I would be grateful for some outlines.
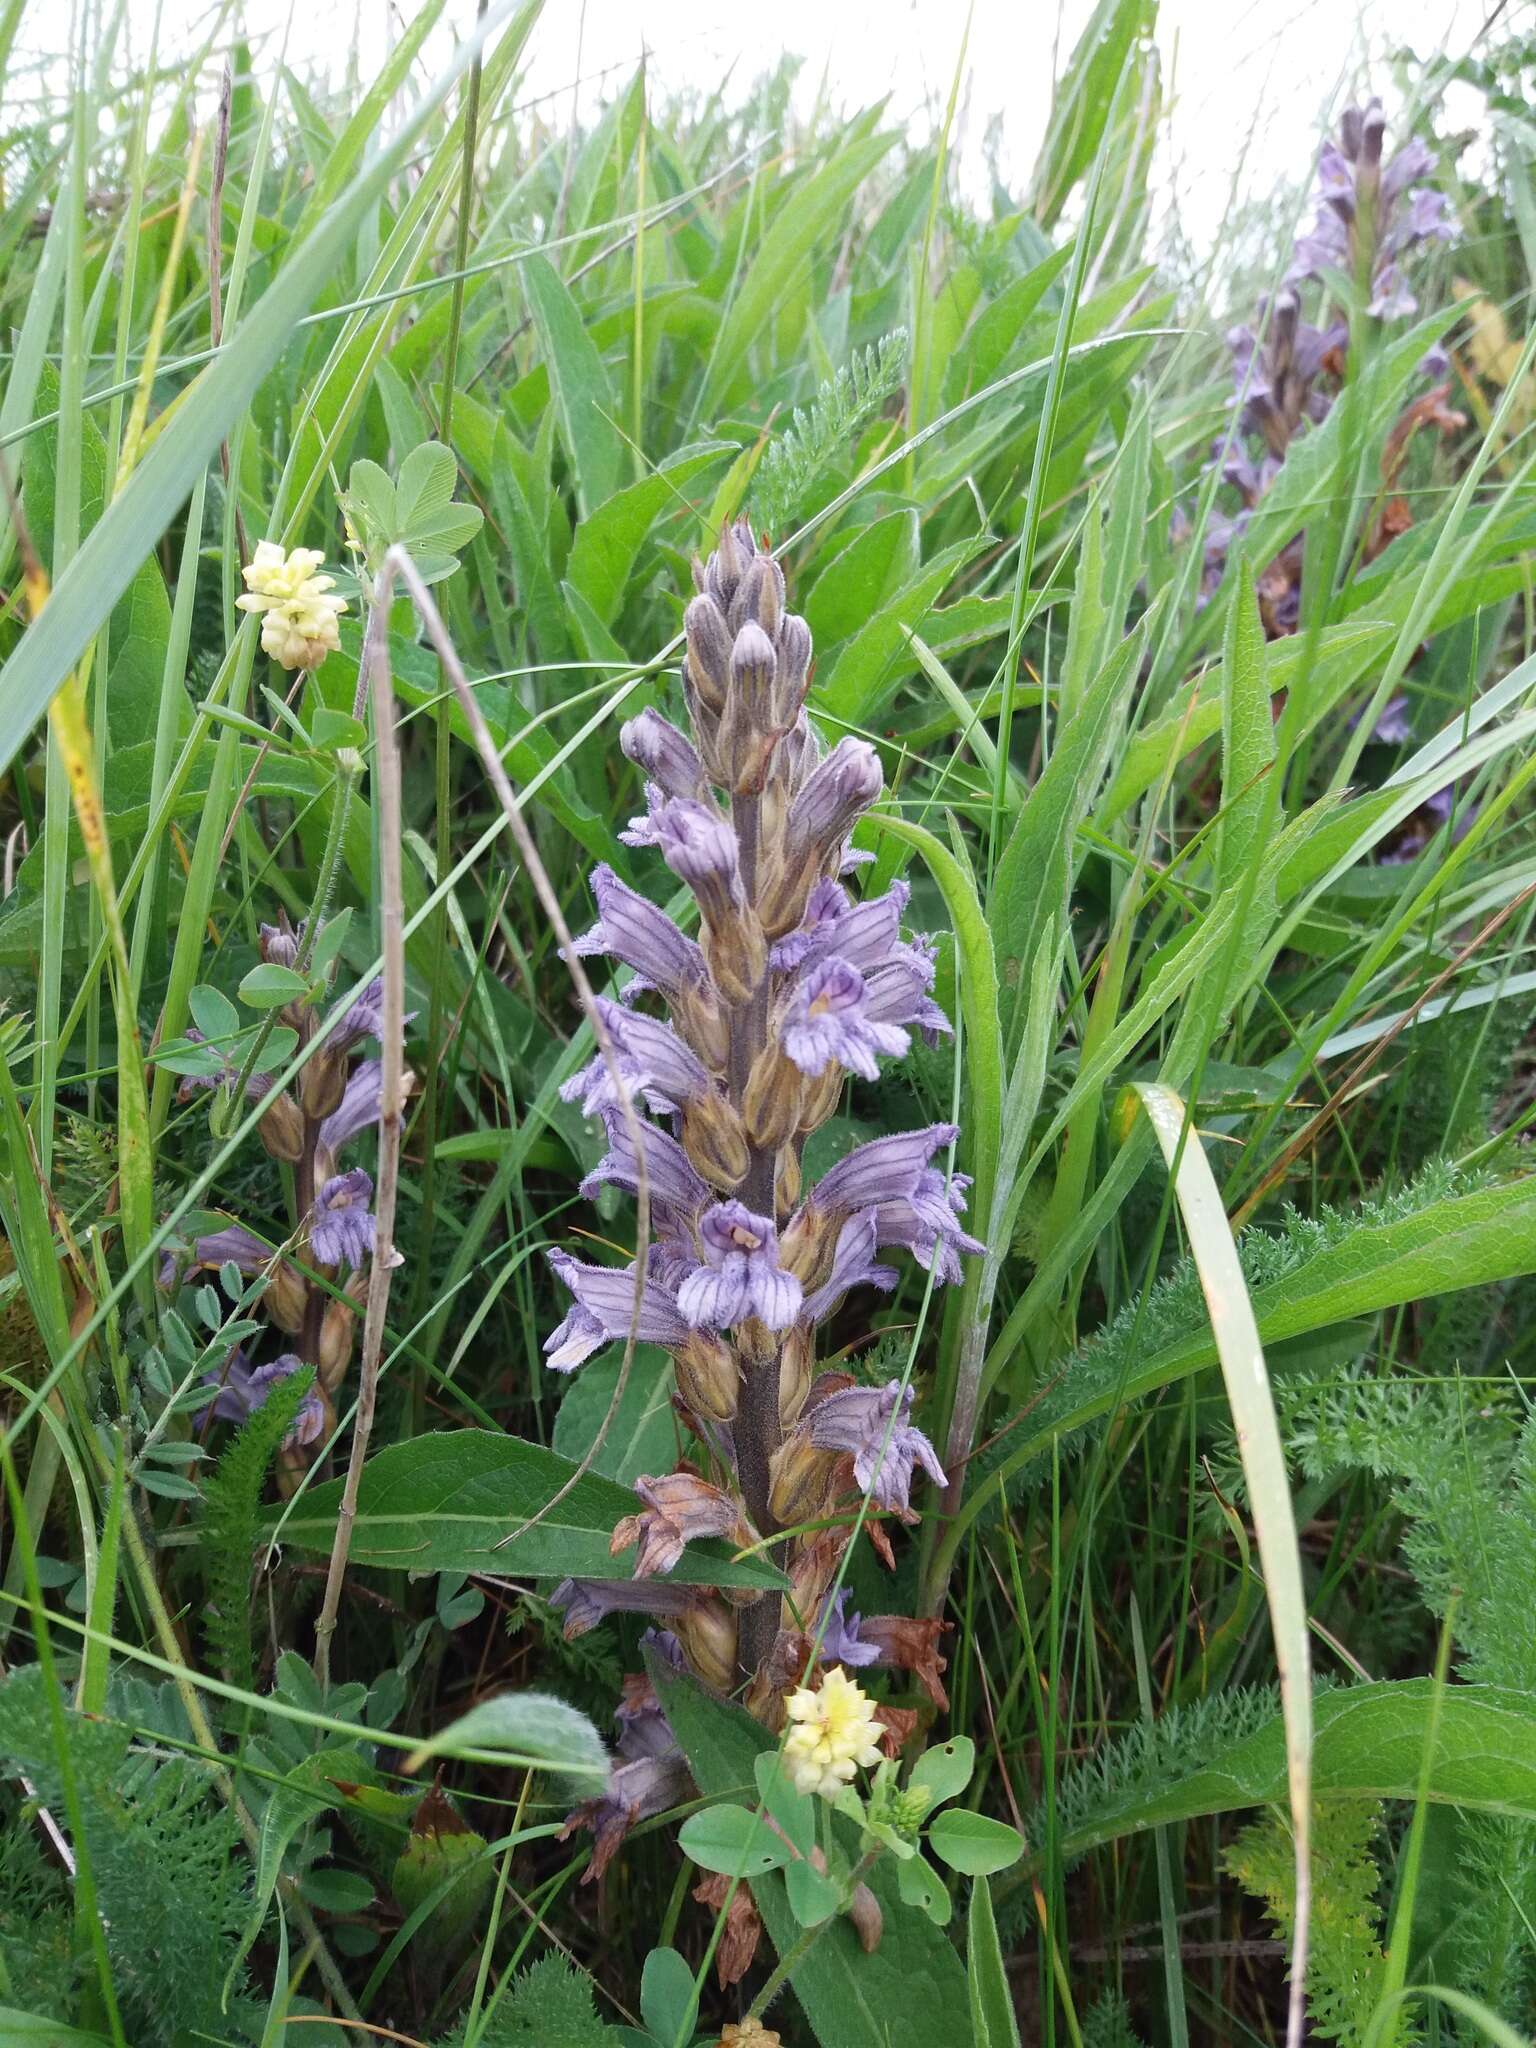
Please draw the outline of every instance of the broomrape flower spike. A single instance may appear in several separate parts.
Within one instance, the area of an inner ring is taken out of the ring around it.
[[[941,1157],[959,1136],[951,1123],[883,1136],[849,1154],[814,1182],[803,1173],[806,1142],[835,1112],[850,1078],[873,1081],[921,1035],[932,1044],[950,1025],[933,998],[933,947],[903,927],[910,892],[902,881],[862,898],[848,879],[861,864],[848,835],[883,792],[881,757],[868,741],[846,736],[828,751],[806,711],[813,642],[770,551],[739,520],[695,571],[680,682],[690,730],[649,709],[624,725],[620,747],[642,772],[644,807],[623,837],[658,857],[697,902],[697,939],[606,865],[591,876],[598,919],[574,946],[631,970],[617,1000],[599,999],[614,1060],[587,1063],[561,1092],[603,1125],[607,1149],[581,1190],[648,1188],[653,1232],[637,1294],[634,1264],[594,1264],[553,1247],[549,1262],[572,1302],[543,1347],[552,1368],[567,1373],[630,1333],[671,1353],[678,1407],[700,1450],[673,1473],[638,1480],[639,1513],[620,1519],[613,1552],[632,1561],[634,1597],[618,1581],[562,1586],[555,1600],[575,1632],[612,1607],[667,1616],[679,1658],[710,1688],[737,1693],[770,1729],[786,1725],[807,1786],[835,1788],[877,1757],[873,1706],[836,1664],[818,1687],[803,1624],[827,1600],[864,1500],[906,1522],[918,1476],[944,1483],[933,1445],[912,1420],[912,1389],[857,1387],[847,1374],[816,1371],[817,1329],[856,1293],[874,1299],[900,1278],[876,1253],[895,1246],[945,1285],[982,1246],[960,1224],[966,1182]],[[669,1575],[690,1542],[761,1549],[788,1577],[789,1595],[691,1591],[668,1607]],[[848,1624],[849,1659],[912,1671],[936,1689],[938,1624],[874,1616]],[[616,1776],[608,1799],[589,1810],[605,1857],[636,1803],[631,1779]]]
[[[262,616],[261,643],[264,652],[286,670],[315,670],[339,645],[338,618],[349,609],[345,599],[331,594],[335,579],[318,573],[325,558],[319,550],[298,548],[285,552],[280,543],[262,540],[242,572],[247,591],[236,599],[237,608]]]
[[[860,1768],[870,1768],[881,1762],[880,1729],[869,1697],[838,1665],[826,1670],[817,1689],[801,1688],[790,1694],[785,1707],[790,1726],[784,1740],[784,1760],[792,1781],[798,1792],[834,1801]]]

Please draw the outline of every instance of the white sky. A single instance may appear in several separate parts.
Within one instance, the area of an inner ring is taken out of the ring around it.
[[[1421,56],[1462,54],[1476,39],[1491,0],[1202,0],[1162,0],[1158,33],[1170,112],[1157,179],[1161,191],[1173,188],[1184,225],[1198,250],[1214,239],[1241,164],[1246,188],[1263,192],[1280,176],[1305,176],[1323,115],[1368,76],[1392,106],[1384,51],[1409,46]],[[833,101],[851,110],[889,94],[893,114],[926,137],[942,117],[967,21],[965,0],[549,0],[529,48],[523,97],[579,91],[583,112],[625,81],[644,53],[658,89],[726,86],[740,95],[787,50],[805,59],[799,91],[808,106],[823,85]],[[1002,167],[1016,189],[1023,186],[1046,126],[1055,52],[1063,62],[1092,7],[1087,0],[977,0],[971,15],[956,162],[970,195],[985,197],[981,144],[990,116],[1002,115]],[[341,73],[354,50],[363,76],[370,76],[409,12],[410,0],[293,0],[288,59],[299,72]],[[206,30],[209,0],[161,0],[163,56],[190,56]],[[275,55],[291,0],[237,0],[228,10]],[[67,34],[65,10],[32,0],[21,42],[56,53]],[[474,20],[475,0],[451,0],[436,54]],[[157,0],[129,0],[130,30],[139,55],[147,43]]]

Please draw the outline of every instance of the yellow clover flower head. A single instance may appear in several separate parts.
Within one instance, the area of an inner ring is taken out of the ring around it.
[[[337,618],[348,609],[346,600],[330,594],[335,579],[317,573],[325,558],[319,550],[299,548],[285,552],[279,543],[262,540],[242,574],[248,590],[235,601],[240,609],[262,614],[261,644],[264,652],[285,669],[315,669],[339,644]]]
[[[800,1688],[790,1695],[785,1706],[790,1726],[784,1742],[784,1761],[797,1791],[833,1800],[854,1777],[857,1768],[874,1766],[882,1759],[879,1746],[880,1726],[869,1698],[839,1665],[826,1670],[817,1689]]]

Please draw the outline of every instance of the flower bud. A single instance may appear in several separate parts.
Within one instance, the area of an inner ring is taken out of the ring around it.
[[[719,1599],[708,1599],[691,1606],[671,1619],[670,1626],[677,1637],[693,1670],[705,1684],[720,1692],[728,1690],[735,1681],[738,1627],[735,1614]]]
[[[806,1082],[801,1102],[798,1128],[800,1133],[807,1135],[817,1129],[835,1113],[842,1095],[844,1071],[833,1061],[820,1076]]]
[[[290,1335],[297,1335],[302,1329],[309,1297],[309,1285],[292,1261],[280,1260],[274,1269],[261,1296],[261,1306],[277,1328]]]
[[[818,1520],[828,1504],[835,1459],[814,1447],[808,1435],[798,1433],[787,1438],[774,1453],[770,1462],[769,1512],[775,1523],[784,1528]]]
[[[754,1061],[744,1095],[743,1112],[748,1134],[754,1144],[765,1149],[780,1147],[800,1129],[805,1080],[798,1067],[774,1043],[763,1048]]]
[[[339,1108],[345,1092],[350,1070],[346,1055],[340,1048],[327,1046],[313,1056],[301,1075],[301,1092],[305,1112],[313,1121],[321,1121]]]
[[[782,1267],[799,1278],[807,1294],[825,1285],[832,1271],[840,1225],[837,1217],[806,1203],[779,1234],[779,1259]]]
[[[769,552],[755,551],[748,563],[729,607],[728,623],[736,633],[748,622],[755,622],[771,639],[776,633],[784,610],[785,580],[782,570]]]
[[[328,1302],[322,1319],[317,1374],[320,1386],[327,1392],[334,1392],[344,1378],[351,1359],[355,1335],[356,1317],[354,1309],[347,1302],[332,1299]]]
[[[791,1144],[781,1146],[777,1156],[775,1174],[775,1202],[776,1220],[782,1223],[794,1209],[800,1198],[802,1183],[801,1161],[796,1147]]]
[[[725,709],[730,681],[731,637],[721,608],[710,595],[699,595],[692,600],[685,611],[684,623],[687,646],[687,674],[694,691],[706,708],[718,714]]]
[[[809,625],[797,614],[786,614],[780,623],[777,639],[777,682],[774,711],[775,724],[782,729],[792,728],[798,718],[807,691],[813,644]]]
[[[740,1374],[736,1358],[730,1347],[709,1331],[693,1331],[685,1343],[673,1351],[674,1371],[679,1392],[693,1414],[719,1423],[732,1422],[737,1411]]]
[[[728,1191],[738,1186],[751,1166],[748,1142],[740,1115],[724,1096],[714,1089],[688,1103],[683,1110],[681,1132],[683,1146],[696,1170],[715,1186]]]
[[[794,1325],[784,1334],[779,1359],[779,1409],[781,1425],[786,1431],[792,1427],[802,1410],[812,1382],[814,1362],[814,1330],[811,1324],[803,1322]]]
[[[724,1071],[729,1053],[729,1022],[720,1009],[712,991],[685,989],[676,993],[671,999],[674,1028],[707,1067],[718,1073]]]
[[[878,1901],[867,1885],[861,1882],[855,1888],[846,1914],[852,1922],[865,1954],[873,1953],[880,1944],[883,1933],[883,1913]]]
[[[272,1157],[294,1164],[304,1155],[305,1120],[298,1106],[285,1090],[265,1097],[266,1105],[258,1127],[263,1144]]]

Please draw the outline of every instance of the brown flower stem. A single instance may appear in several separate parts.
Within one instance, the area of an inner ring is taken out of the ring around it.
[[[740,1355],[741,1378],[734,1432],[738,1479],[749,1517],[761,1535],[772,1534],[775,1524],[768,1507],[772,1458],[782,1442],[777,1354],[765,1361],[752,1361]],[[740,1110],[754,1061],[766,1042],[768,1029],[769,969],[749,999],[735,1009],[731,1019],[728,1084],[732,1104]],[[778,1600],[764,1596],[740,1611],[738,1661],[742,1672],[749,1680],[760,1668],[773,1645],[779,1624]],[[762,799],[753,793],[732,795],[732,822],[737,833],[742,884],[749,903],[755,902]],[[775,1212],[775,1158],[771,1149],[753,1146],[738,1198],[753,1212],[772,1217]]]

